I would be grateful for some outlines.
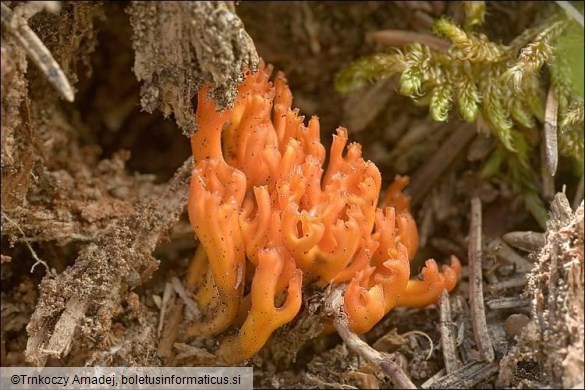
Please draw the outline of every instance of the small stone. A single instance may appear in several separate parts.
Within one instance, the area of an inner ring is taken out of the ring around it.
[[[504,329],[508,337],[514,337],[520,335],[523,328],[527,325],[530,320],[529,317],[524,314],[519,313],[517,314],[512,314],[505,320],[504,325]]]

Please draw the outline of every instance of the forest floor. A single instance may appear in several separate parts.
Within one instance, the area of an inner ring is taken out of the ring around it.
[[[75,91],[75,101],[68,103],[29,57],[31,51],[17,38],[28,32],[5,21],[4,6],[17,10],[20,2],[2,2],[2,99],[1,366],[207,366],[215,364],[216,338],[181,338],[182,279],[197,245],[185,208],[192,165],[188,135],[194,130],[194,96],[203,83],[213,81],[220,85],[213,95],[223,106],[230,103],[242,69],[262,59],[287,76],[296,106],[305,117],[319,115],[322,141],[327,149],[336,126],[348,127],[351,141],[362,143],[364,157],[376,163],[387,186],[397,174],[410,175],[413,213],[419,227],[421,249],[411,267],[414,275],[431,256],[443,263],[453,254],[463,261],[463,277],[454,293],[426,309],[395,309],[362,338],[377,351],[389,353],[417,387],[506,387],[529,388],[583,386],[583,205],[577,182],[562,159],[554,187],[562,193],[546,198],[551,217],[543,231],[514,191],[501,177],[482,178],[480,170],[495,141],[475,124],[466,124],[454,114],[444,123],[433,122],[425,108],[398,94],[396,80],[383,81],[343,96],[334,89],[333,76],[352,59],[390,48],[369,33],[388,29],[430,34],[432,21],[444,15],[461,22],[461,2],[326,2],[156,3],[62,3],[58,13],[39,10],[27,23],[52,54]],[[305,296],[303,315],[275,333],[269,344],[252,361],[255,387],[290,388],[381,388],[393,386],[393,379],[344,343],[336,333],[322,335],[325,292],[316,290]],[[538,2],[489,2],[485,27],[490,39],[507,42],[531,26],[543,6]],[[242,23],[231,23],[234,9]],[[535,171],[540,170],[540,157],[534,157]]]

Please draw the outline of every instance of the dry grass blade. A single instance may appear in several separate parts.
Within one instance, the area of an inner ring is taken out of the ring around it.
[[[425,384],[424,388],[450,389],[459,388],[470,388],[494,375],[498,372],[498,364],[494,362],[493,363],[479,362],[471,362],[451,374],[446,375],[430,383]]]
[[[464,123],[457,128],[441,146],[439,150],[419,169],[413,175],[409,190],[412,195],[412,201],[413,205],[420,203],[428,191],[429,191],[440,176],[455,159],[460,156],[463,149],[476,135],[472,125]]]
[[[585,22],[583,14],[582,14],[568,1],[555,1],[569,16],[579,23],[582,27],[585,26]]]
[[[438,37],[433,36],[428,34],[401,30],[381,30],[379,31],[371,32],[366,34],[366,42],[371,43],[377,43],[390,46],[400,47],[410,43],[417,42],[424,44],[440,52],[446,53],[451,45],[450,42]]]
[[[482,260],[483,256],[482,249],[482,206],[479,198],[472,198],[471,203],[471,217],[468,254],[469,266],[469,284],[470,306],[472,314],[472,324],[476,343],[483,360],[490,362],[494,362],[494,352],[486,322],[483,288],[482,267]]]
[[[545,118],[543,130],[544,134],[545,154],[547,165],[550,175],[554,176],[556,172],[558,163],[558,151],[557,128],[558,106],[558,102],[555,96],[552,88],[550,88],[548,92],[546,101]]]
[[[547,124],[545,122],[544,129],[544,133],[550,132],[555,139],[554,141],[548,141],[545,136],[540,145],[540,160],[547,163],[541,163],[540,169],[541,183],[541,193],[543,198],[548,201],[552,200],[555,194],[555,189],[554,174],[551,174],[551,164],[557,164],[558,157],[556,152],[552,152],[551,148],[555,147],[557,140],[556,129],[554,130],[547,128]]]
[[[501,297],[503,298],[498,298],[487,301],[487,306],[491,309],[495,310],[502,309],[508,309],[526,307],[530,306],[530,300],[526,298],[516,297]]]

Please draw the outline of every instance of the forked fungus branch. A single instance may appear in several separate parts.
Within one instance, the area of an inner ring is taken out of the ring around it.
[[[191,139],[195,162],[188,204],[189,218],[200,243],[187,275],[187,284],[196,291],[196,300],[205,315],[189,325],[188,336],[218,335],[232,327],[239,327],[239,333],[222,338],[218,354],[223,361],[232,363],[246,360],[258,352],[276,329],[292,321],[301,308],[303,288],[308,284],[347,284],[344,299],[344,307],[351,330],[357,333],[367,332],[395,306],[423,307],[437,301],[443,289],[453,290],[460,273],[460,262],[454,257],[441,273],[434,260],[427,260],[421,279],[410,280],[410,262],[418,248],[418,229],[409,211],[410,198],[401,192],[408,183],[407,177],[397,177],[380,203],[381,174],[373,163],[362,158],[360,144],[348,143],[348,131],[340,127],[333,139],[327,167],[323,168],[327,153],[319,138],[320,131],[318,117],[312,117],[306,126],[297,109],[292,109],[292,95],[283,73],[278,73],[274,82],[269,82],[273,67],[262,64],[256,73],[248,73],[240,86],[234,108],[217,112],[205,86],[199,93],[196,117],[198,129]]]

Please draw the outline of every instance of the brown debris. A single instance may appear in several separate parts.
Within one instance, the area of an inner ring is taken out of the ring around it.
[[[527,292],[531,302],[531,312],[530,321],[523,328],[519,336],[519,341],[500,362],[499,385],[508,387],[537,380],[540,385],[555,388],[572,388],[581,386],[583,382],[584,308],[583,296],[584,276],[584,253],[583,249],[584,233],[583,203],[573,213],[564,194],[558,193],[551,204],[550,219],[547,224],[544,246],[537,252],[535,266],[530,274]],[[543,372],[526,371],[523,367],[535,364],[544,368]]]
[[[42,367],[49,356],[61,358],[69,352],[71,338],[82,321],[95,321],[101,325],[94,328],[93,339],[110,331],[111,322],[121,301],[129,291],[148,280],[158,266],[158,262],[151,254],[163,233],[178,219],[186,204],[189,178],[193,163],[190,158],[177,172],[162,196],[151,199],[144,205],[137,207],[137,212],[126,221],[118,223],[98,236],[95,244],[88,245],[80,253],[72,267],[56,277],[47,276],[41,284],[41,295],[35,311],[27,328],[29,340],[25,354],[29,362]],[[91,314],[88,318],[83,314],[91,307]],[[54,302],[60,302],[56,307]]]
[[[324,312],[324,294],[308,295],[302,315],[275,334],[266,347],[250,363],[255,369],[254,386],[265,388],[395,388],[384,369],[399,367],[417,387],[547,387],[582,386],[582,304],[583,275],[577,270],[582,239],[573,225],[551,238],[535,232],[512,243],[510,230],[536,230],[510,186],[496,177],[485,180],[478,172],[498,141],[478,134],[474,126],[464,133],[455,117],[445,124],[432,122],[425,107],[417,107],[396,91],[396,78],[343,98],[333,88],[332,76],[348,61],[387,49],[381,40],[363,42],[367,35],[399,28],[394,40],[429,39],[430,20],[445,14],[462,23],[460,2],[352,2],[342,6],[327,2],[207,3],[115,3],[63,2],[60,14],[41,12],[29,19],[30,27],[48,49],[75,90],[75,103],[66,103],[40,70],[28,62],[26,53],[3,23],[1,55],[2,116],[2,313],[0,359],[7,366],[25,366],[24,350],[39,352],[31,358],[63,366],[109,365],[215,365],[215,338],[180,339],[184,318],[192,314],[192,296],[178,284],[195,243],[186,215],[171,230],[159,234],[155,253],[143,246],[158,225],[147,217],[167,200],[146,211],[145,203],[160,196],[168,178],[188,155],[188,142],[177,130],[175,122],[192,126],[191,97],[202,83],[221,81],[234,85],[252,51],[235,53],[232,48],[251,49],[245,26],[265,61],[286,72],[303,115],[319,114],[325,143],[331,130],[340,124],[348,126],[353,138],[364,146],[364,154],[377,164],[386,182],[396,175],[433,170],[413,181],[422,244],[420,257],[412,263],[413,274],[426,257],[442,258],[454,253],[465,263],[469,197],[478,195],[483,203],[484,239],[483,277],[485,316],[495,358],[493,363],[484,362],[474,341],[469,304],[480,299],[468,296],[469,269],[466,265],[458,288],[436,308],[395,310],[362,339],[396,364],[390,368],[368,362],[359,346],[356,354],[332,332]],[[489,3],[483,33],[507,43],[530,25],[539,6],[536,2],[500,3]],[[583,181],[571,180],[561,159],[558,166],[575,211],[583,200]],[[141,60],[144,107],[176,116],[166,121],[158,111],[150,115],[140,111],[140,87],[131,70],[134,59]],[[474,139],[457,148],[445,141],[457,131]],[[12,10],[26,13],[42,4],[4,1]],[[220,28],[236,7],[240,19],[227,28],[227,36]],[[490,239],[499,237],[516,249],[545,255],[521,255]],[[529,301],[554,312],[539,316]],[[229,101],[229,86],[217,91],[216,97]],[[426,333],[435,343],[430,352],[427,341],[413,335]],[[62,275],[44,277],[44,264]],[[555,205],[554,215],[573,216]],[[186,24],[196,12],[200,26]],[[549,272],[553,253],[559,271]],[[552,196],[552,180],[541,183]],[[447,157],[430,161],[439,149]],[[179,21],[169,29],[165,17]],[[212,59],[208,69],[203,69],[201,60]],[[527,293],[521,295],[533,267]],[[141,283],[154,271],[152,282]],[[243,32],[242,40],[232,33]]]

